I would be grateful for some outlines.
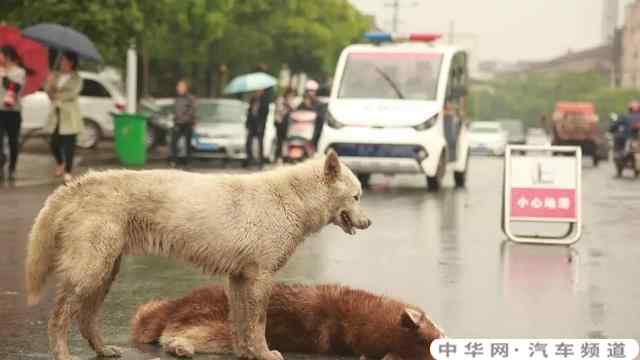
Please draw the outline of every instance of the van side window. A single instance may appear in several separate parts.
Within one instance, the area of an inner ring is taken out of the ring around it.
[[[83,87],[80,95],[90,97],[105,97],[110,98],[111,96],[109,92],[105,88],[105,87],[98,82],[93,80],[87,79],[83,79]]]

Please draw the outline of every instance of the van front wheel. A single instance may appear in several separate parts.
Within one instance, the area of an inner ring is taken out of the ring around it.
[[[454,171],[454,179],[455,187],[458,188],[464,188],[466,185],[466,177],[468,169],[469,163],[469,158],[467,155],[467,161],[466,159],[465,167],[463,171]]]
[[[443,150],[440,157],[436,174],[432,177],[427,175],[427,190],[432,192],[439,191],[441,187],[442,180],[446,171],[446,154],[444,150]]]
[[[427,187],[428,191],[435,192],[439,190],[441,186],[441,180],[440,178],[436,176],[432,177],[427,176]]]
[[[459,172],[457,171],[455,172],[454,173],[454,178],[455,186],[458,188],[464,188],[466,184],[466,171]]]

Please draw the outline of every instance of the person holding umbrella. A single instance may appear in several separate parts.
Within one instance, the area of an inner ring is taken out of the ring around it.
[[[102,63],[102,58],[95,46],[87,36],[71,28],[57,24],[43,23],[26,28],[22,32],[22,36],[32,39],[51,49],[57,50],[59,55],[59,71],[48,77],[45,88],[52,102],[52,107],[45,129],[51,134],[51,149],[57,164],[55,176],[64,176],[65,183],[72,179],[72,171],[77,135],[83,131],[83,121],[78,102],[78,98],[82,88],[82,80],[77,71],[79,58]]]
[[[259,141],[259,152],[258,156],[260,168],[263,163],[263,141],[266,122],[269,112],[269,108],[271,100],[270,91],[277,83],[277,79],[270,75],[263,72],[255,72],[235,77],[224,89],[225,94],[253,93],[249,105],[247,113],[246,122],[247,137],[245,147],[247,157],[243,163],[244,167],[248,167],[254,158],[252,145],[255,138]]]
[[[82,86],[82,80],[77,71],[78,58],[76,54],[71,52],[64,52],[61,57],[59,71],[51,74],[46,83],[45,89],[52,103],[51,109],[45,130],[51,134],[50,143],[52,152],[57,164],[55,175],[60,176],[64,175],[64,181],[69,182],[72,178],[72,172],[77,136],[83,129],[83,121],[78,101]]]
[[[22,120],[20,110],[20,93],[25,83],[26,76],[26,72],[24,68],[20,66],[20,60],[16,51],[13,47],[7,46],[3,46],[0,50],[0,155],[0,180],[4,180],[5,175],[4,170],[6,160],[6,156],[4,152],[4,138],[6,133],[8,137],[10,154],[9,158],[8,177],[10,181],[15,180],[15,174],[18,158],[20,129]]]

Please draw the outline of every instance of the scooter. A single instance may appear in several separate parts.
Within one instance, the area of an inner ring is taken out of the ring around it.
[[[154,104],[152,100],[144,99],[140,103],[143,112],[148,114],[147,129],[147,135],[145,141],[147,150],[151,151],[160,145],[169,145],[171,134],[173,130],[173,113],[162,109],[159,105]]]
[[[614,140],[614,163],[616,167],[616,172],[618,177],[622,176],[624,169],[632,169],[636,178],[640,175],[640,138],[639,134],[640,130],[640,124],[634,124],[631,129],[631,137],[625,141],[626,140],[618,139]]]
[[[318,112],[307,110],[294,110],[288,116],[288,125],[284,143],[285,151],[284,149],[283,161],[291,163],[303,161],[313,156],[315,152],[315,147],[312,142],[315,128],[315,123],[318,119]]]

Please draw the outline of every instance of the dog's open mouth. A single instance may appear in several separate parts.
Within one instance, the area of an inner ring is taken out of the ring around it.
[[[352,220],[347,211],[341,211],[340,214],[340,225],[343,230],[347,233],[351,235],[355,235],[356,231]]]

